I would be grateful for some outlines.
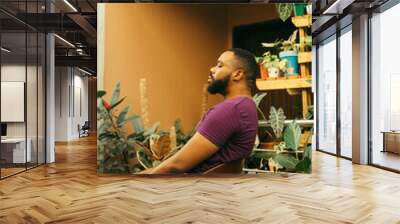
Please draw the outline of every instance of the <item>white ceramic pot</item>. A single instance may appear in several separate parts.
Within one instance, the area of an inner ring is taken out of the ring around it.
[[[279,68],[275,67],[268,67],[268,74],[270,78],[275,78],[279,77]]]

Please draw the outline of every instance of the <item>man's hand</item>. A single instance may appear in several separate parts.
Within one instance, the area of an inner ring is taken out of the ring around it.
[[[160,164],[156,167],[150,172],[152,174],[183,173],[191,169],[205,160],[214,154],[218,151],[219,147],[217,146],[202,135],[200,133],[196,132],[194,136],[190,139],[184,147],[174,155]]]
[[[151,171],[155,168],[153,167],[151,168],[149,168],[139,172],[136,173],[138,174],[151,174]]]

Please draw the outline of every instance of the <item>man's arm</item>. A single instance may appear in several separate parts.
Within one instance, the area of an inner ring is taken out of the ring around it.
[[[196,132],[194,136],[185,144],[185,146],[174,155],[163,162],[148,173],[153,174],[179,173],[183,173],[191,169],[205,160],[218,151],[219,147],[214,144],[202,135],[200,133]]]

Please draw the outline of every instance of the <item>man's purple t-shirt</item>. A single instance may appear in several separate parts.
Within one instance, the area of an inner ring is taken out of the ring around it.
[[[200,173],[220,164],[244,158],[250,154],[254,146],[258,125],[257,109],[255,104],[251,98],[245,97],[236,97],[225,101],[208,110],[196,127],[196,131],[202,135],[214,144],[219,147],[219,150],[209,158],[201,163],[189,172]]]

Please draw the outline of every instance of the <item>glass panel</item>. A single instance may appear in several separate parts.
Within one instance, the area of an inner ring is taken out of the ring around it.
[[[1,107],[0,105],[2,128],[2,142],[0,146],[0,177],[3,178],[10,175],[45,162],[45,73],[45,35],[31,29],[22,22],[17,20],[5,13],[0,12],[0,37],[2,50],[0,59],[1,71]],[[29,17],[36,18],[32,13],[43,13],[45,10],[45,0],[39,1],[0,1],[0,7],[4,9],[19,18],[25,18],[24,14],[27,12],[27,19],[34,24],[36,22]]]
[[[400,73],[398,67],[398,60],[400,49],[400,45],[396,44],[398,40],[398,35],[400,32],[400,28],[397,23],[400,19],[400,3],[392,8],[380,14],[374,15],[371,20],[372,30],[372,53],[371,57],[372,61],[372,70],[371,85],[372,91],[371,104],[372,112],[371,110],[372,122],[371,128],[372,138],[372,163],[393,169],[400,170],[400,108],[398,96],[400,95]]]
[[[352,34],[351,30],[341,35],[340,40],[340,103],[340,107],[341,135],[341,155],[350,158],[352,157]]]
[[[45,50],[45,35],[40,33],[38,37],[39,37],[38,56],[39,60],[38,67],[38,163],[41,164],[45,163],[45,61],[46,57]]]
[[[318,143],[319,149],[328,152],[336,154],[336,40],[334,35],[329,42],[326,43],[319,46],[318,51],[318,128]]]
[[[37,50],[38,42],[38,37],[36,32],[27,32],[28,44],[28,57],[27,70],[27,106],[27,135],[28,149],[30,148],[31,153],[30,154],[31,157],[28,164],[28,168],[33,167],[37,165],[38,156],[37,129],[38,126],[37,121],[37,100],[38,96],[37,92],[38,66],[37,68],[38,60],[38,48]]]
[[[31,152],[26,142],[25,104],[26,78],[26,32],[21,32],[19,33],[1,33],[1,44],[4,50],[1,50],[2,57],[1,58],[1,120],[5,130],[1,141],[2,173],[2,177],[8,176],[15,173],[25,170],[26,161],[30,162]],[[25,149],[27,145],[28,147],[28,151]]]

